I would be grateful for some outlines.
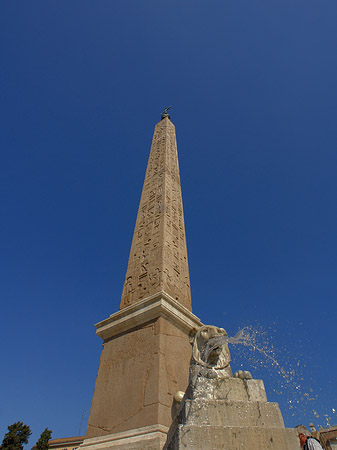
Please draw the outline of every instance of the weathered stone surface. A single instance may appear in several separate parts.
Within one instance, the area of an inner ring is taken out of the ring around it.
[[[254,401],[267,402],[267,399],[264,387],[263,381],[254,379],[248,380],[242,380],[238,378],[216,379],[209,380],[209,379],[202,377],[198,377],[193,384],[193,388],[190,387],[190,398],[213,400],[240,401]]]
[[[262,380],[244,380],[237,378],[215,379],[208,379],[201,376],[194,380],[194,385],[190,384],[174,421],[169,431],[164,450],[216,450],[220,449],[235,450],[241,449],[258,450],[272,449],[277,450],[294,450],[298,448],[298,440],[296,431],[285,429],[283,419],[277,403],[268,403],[266,397]]]
[[[100,362],[87,430],[87,437],[99,436],[157,423],[157,409],[154,402],[150,402],[146,393],[149,385],[159,374],[159,356],[158,352],[159,344],[159,324],[157,319],[151,322],[113,339],[104,342]],[[158,395],[158,384],[154,383],[152,387],[153,396]]]
[[[195,399],[197,400],[186,400],[185,407],[185,416],[187,425],[197,424],[200,426],[226,426],[235,427],[248,426],[254,427],[258,426],[267,427],[284,427],[283,419],[277,403],[238,401]]]
[[[238,373],[242,377],[231,377],[229,372],[221,372],[224,365],[228,368],[230,359],[225,332],[210,326],[203,326],[195,333],[191,363],[190,382],[169,431],[164,450],[216,450],[220,449],[233,450],[245,449],[252,450],[293,450],[298,449],[298,439],[295,431],[285,429],[283,419],[277,403],[268,403],[262,380],[251,379],[251,374],[247,372]]]
[[[185,390],[188,383],[188,363],[191,353],[188,334],[163,317],[154,320],[104,342],[89,419],[87,431],[87,438],[124,431],[135,428],[159,424],[169,427],[171,423],[171,408],[174,394],[179,390]]]
[[[110,449],[117,450],[161,450],[165,442],[167,433],[167,428],[160,425],[154,425],[152,426],[137,428],[123,432],[111,434],[105,436],[87,439],[83,443],[80,447],[83,450],[106,450]]]
[[[164,291],[191,311],[191,297],[182,198],[181,192],[175,128],[169,118],[165,118],[156,125],[147,168],[133,237],[120,307],[124,308],[160,291]]]
[[[294,429],[283,429],[275,427],[261,428],[263,427],[244,427],[208,426],[188,425],[186,426],[180,426],[174,440],[166,450],[180,449],[189,450],[217,450],[221,449],[228,450],[299,450],[298,438]]]

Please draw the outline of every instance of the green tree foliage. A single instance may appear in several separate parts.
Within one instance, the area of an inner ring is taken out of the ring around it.
[[[31,434],[31,431],[29,426],[23,424],[23,422],[17,422],[7,427],[8,431],[5,435],[1,446],[1,450],[23,450],[23,445],[28,443],[28,439]]]
[[[34,447],[34,450],[47,450],[49,449],[49,445],[48,445],[50,438],[51,440],[52,431],[47,428],[41,433],[41,434],[40,438],[39,438]]]

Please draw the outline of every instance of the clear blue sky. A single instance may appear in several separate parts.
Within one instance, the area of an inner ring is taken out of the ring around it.
[[[324,413],[336,424],[337,394],[336,372],[337,222],[336,154],[337,6],[335,0],[181,0],[159,1],[18,0],[0,3],[0,142],[1,150],[0,293],[1,303],[0,440],[9,424],[21,419],[33,429],[30,447],[45,427],[53,429],[53,438],[79,434],[82,413],[84,434],[102,347],[93,325],[118,310],[132,236],[153,130],[164,106],[173,105],[171,116],[177,131],[194,311],[203,322],[225,327],[232,336],[242,326],[263,327],[267,342],[287,374],[294,370],[294,380],[283,383],[275,368],[259,366],[239,349],[232,348],[233,369],[251,368],[254,377],[264,379],[269,400],[279,402],[287,427],[303,423],[326,424]]]

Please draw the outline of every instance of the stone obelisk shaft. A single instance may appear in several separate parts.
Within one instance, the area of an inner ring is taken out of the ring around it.
[[[169,118],[164,118],[156,125],[155,129],[142,193],[131,248],[120,308],[122,309],[143,299],[162,291],[168,294],[191,311],[191,297],[183,209],[179,170],[175,129]]]

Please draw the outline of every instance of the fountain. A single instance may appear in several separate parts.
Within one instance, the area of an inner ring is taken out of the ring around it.
[[[175,415],[163,450],[217,450],[221,448],[231,450],[243,449],[248,450],[266,449],[281,450],[294,450],[300,448],[296,430],[285,428],[282,416],[277,403],[268,402],[262,380],[255,380],[249,371],[239,370],[233,375],[230,365],[231,359],[228,344],[242,343],[248,345],[252,345],[250,336],[246,328],[230,339],[224,329],[213,326],[202,326],[191,334],[192,354],[190,369],[189,385],[179,405],[179,395],[174,402],[172,410]]]

